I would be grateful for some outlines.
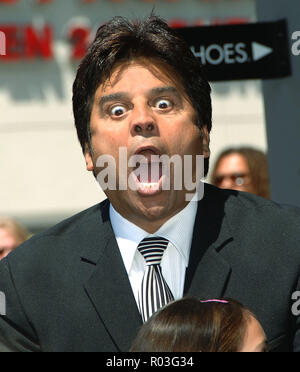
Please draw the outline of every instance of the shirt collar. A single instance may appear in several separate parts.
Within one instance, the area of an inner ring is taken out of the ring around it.
[[[110,203],[110,219],[120,250],[127,272],[130,271],[138,245],[145,237],[152,236],[160,236],[169,240],[183,257],[186,267],[188,266],[189,258],[193,235],[195,221],[198,205],[196,195],[193,200],[181,211],[169,220],[156,232],[152,235],[137,226],[126,219],[117,212]]]

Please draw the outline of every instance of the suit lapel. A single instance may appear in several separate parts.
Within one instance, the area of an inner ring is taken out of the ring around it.
[[[185,294],[197,297],[203,299],[223,298],[231,271],[231,267],[216,251],[213,246],[203,257],[203,258],[196,268],[193,276],[188,283],[186,280],[185,290]]]
[[[231,272],[231,268],[228,262],[222,256],[220,252],[223,248],[227,248],[235,242],[227,223],[225,212],[225,200],[220,199],[219,193],[215,193],[211,186],[205,185],[205,196],[203,200],[199,202],[198,212],[196,218],[193,239],[190,256],[189,264],[186,275],[184,294],[199,297],[204,299],[215,298],[223,298]]]
[[[138,329],[143,324],[139,313],[124,264],[109,220],[109,202],[105,202],[102,208],[102,223],[98,219],[95,227],[91,227],[91,231],[98,232],[94,239],[89,239],[90,244],[84,251],[82,255],[82,260],[91,264],[91,276],[85,284],[85,288],[89,298],[92,302],[98,314],[119,351],[128,351],[133,341]]]

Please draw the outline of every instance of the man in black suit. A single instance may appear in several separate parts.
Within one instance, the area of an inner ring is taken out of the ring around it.
[[[161,159],[164,154],[169,159],[205,158],[205,173],[208,169],[211,116],[210,88],[197,61],[185,43],[162,21],[154,16],[135,25],[118,17],[99,29],[95,40],[78,70],[73,91],[73,104],[76,128],[89,171],[93,172],[108,196],[107,200],[61,223],[48,231],[32,238],[0,263],[0,290],[6,298],[5,314],[0,319],[0,351],[128,351],[142,322],[142,316],[150,316],[160,301],[161,307],[167,299],[166,292],[175,299],[191,294],[203,299],[229,297],[241,302],[256,314],[266,333],[272,350],[300,350],[300,322],[292,298],[300,288],[300,215],[296,208],[284,208],[272,202],[248,194],[218,189],[205,184],[203,199],[197,201],[202,187],[193,189],[193,200],[187,197],[191,189],[185,184],[177,188],[182,176],[172,162],[169,168],[169,187],[165,187],[166,175]],[[142,243],[157,240],[164,245],[159,263],[151,264],[140,248]],[[195,160],[192,165],[191,179],[197,180],[197,168]],[[183,161],[183,174],[185,179],[188,167]],[[153,297],[153,287],[162,292]],[[107,171],[106,163],[115,165]],[[129,166],[124,168],[124,159]],[[136,164],[130,162],[133,156]]]

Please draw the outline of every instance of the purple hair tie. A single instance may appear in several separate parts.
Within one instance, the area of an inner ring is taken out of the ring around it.
[[[210,300],[199,301],[202,303],[214,303],[212,302],[218,303],[229,304],[229,301],[224,300],[212,299]]]

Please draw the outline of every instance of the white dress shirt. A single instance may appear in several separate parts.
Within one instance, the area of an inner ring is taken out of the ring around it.
[[[197,201],[192,200],[184,209],[165,223],[156,233],[152,235],[122,217],[110,204],[110,216],[111,222],[125,267],[128,274],[129,280],[137,303],[138,305],[138,296],[146,266],[145,259],[137,249],[140,242],[147,237],[159,236],[169,240],[168,246],[165,252],[161,263],[162,273],[175,299],[176,300],[182,298],[184,289],[186,269],[188,265],[195,221],[198,205]]]

